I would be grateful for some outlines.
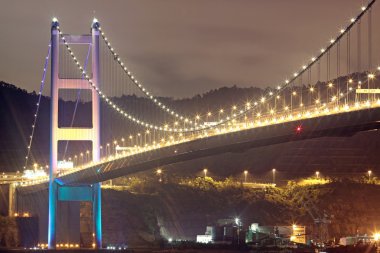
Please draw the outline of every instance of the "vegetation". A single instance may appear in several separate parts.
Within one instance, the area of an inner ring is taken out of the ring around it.
[[[6,217],[0,216],[0,246],[3,247],[14,247],[18,246],[19,242],[18,227],[15,219],[11,217]]]
[[[291,181],[284,187],[273,187],[253,188],[239,181],[229,178],[219,181],[210,177],[184,178],[173,179],[169,181],[165,180],[160,183],[155,175],[146,179],[132,178],[127,179],[131,184],[126,189],[117,191],[109,190],[104,190],[104,217],[109,217],[119,223],[120,233],[132,236],[134,230],[140,231],[140,237],[128,241],[137,245],[143,244],[148,240],[157,242],[163,238],[169,238],[185,240],[194,240],[197,234],[203,234],[206,226],[214,224],[218,219],[240,217],[245,227],[253,223],[258,223],[264,225],[284,225],[299,224],[306,225],[310,233],[317,229],[314,225],[314,221],[310,213],[321,217],[327,214],[331,219],[331,224],[328,224],[330,238],[338,239],[343,236],[359,234],[373,234],[375,228],[380,226],[380,221],[377,215],[380,205],[377,199],[380,193],[380,187],[375,180],[368,181],[356,180],[319,179],[320,184],[314,179]],[[115,232],[109,229],[110,237]],[[107,230],[107,221],[104,228]]]

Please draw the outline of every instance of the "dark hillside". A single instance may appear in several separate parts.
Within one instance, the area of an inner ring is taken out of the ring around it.
[[[241,217],[245,228],[252,223],[259,223],[263,225],[281,225],[302,224],[307,226],[311,234],[313,230],[313,220],[302,203],[307,200],[314,205],[318,212],[327,214],[333,217],[328,228],[329,236],[337,238],[358,233],[371,235],[380,225],[380,218],[377,214],[380,207],[379,197],[380,191],[380,186],[375,184],[359,183],[351,181],[336,182],[325,184],[304,186],[292,184],[284,188],[270,189],[252,189],[243,187],[238,183],[233,183],[229,181],[217,182],[210,178],[205,182],[202,177],[194,185],[160,184],[149,181],[141,185],[135,184],[128,190],[118,190],[105,189],[103,197],[104,240],[113,243],[127,242],[132,245],[144,244],[159,239],[160,235],[167,238],[195,240],[196,234],[204,234],[206,225],[213,225],[217,219],[226,218]]]

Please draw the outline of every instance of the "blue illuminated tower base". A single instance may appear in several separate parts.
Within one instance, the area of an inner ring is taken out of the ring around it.
[[[60,36],[64,36],[67,44],[86,44],[91,46],[92,54],[92,80],[95,86],[99,86],[100,77],[99,52],[99,39],[100,33],[99,28],[99,24],[95,18],[92,27],[92,34],[79,36],[64,35],[60,34],[58,19],[53,19],[51,31],[51,108],[50,114],[51,118],[50,125],[50,167],[49,190],[49,212],[48,235],[48,246],[50,250],[56,248],[57,242],[57,218],[57,214],[64,212],[66,210],[57,210],[59,206],[60,201],[70,202],[87,201],[92,202],[93,210],[93,231],[94,237],[92,246],[97,249],[102,247],[101,201],[101,184],[99,183],[88,185],[65,185],[57,178],[58,166],[58,141],[92,141],[92,161],[97,163],[100,159],[100,100],[98,95],[85,79],[59,79],[59,59],[60,45],[64,44]],[[74,128],[72,127],[58,128],[58,103],[59,99],[58,95],[60,89],[86,89],[92,92],[92,128]],[[67,218],[71,214],[65,214]]]

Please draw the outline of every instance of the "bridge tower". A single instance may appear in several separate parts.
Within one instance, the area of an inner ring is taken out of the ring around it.
[[[59,24],[55,18],[52,23],[51,32],[51,98],[50,121],[50,158],[49,201],[48,242],[48,247],[53,250],[56,246],[57,240],[56,236],[57,228],[57,211],[59,201],[88,201],[92,202],[93,216],[93,229],[95,248],[102,248],[102,242],[101,205],[101,186],[99,182],[91,185],[65,185],[57,180],[58,152],[58,141],[92,141],[92,158],[93,162],[98,162],[100,158],[100,99],[96,92],[85,79],[60,79],[59,74],[59,51],[60,46],[63,42],[60,37]],[[91,90],[92,94],[92,128],[58,127],[58,111],[59,89],[74,89]],[[68,44],[86,44],[91,46],[92,62],[92,79],[94,84],[98,86],[100,81],[99,40],[100,33],[98,21],[95,18],[92,24],[91,35],[83,35],[79,36],[65,35],[65,39]]]

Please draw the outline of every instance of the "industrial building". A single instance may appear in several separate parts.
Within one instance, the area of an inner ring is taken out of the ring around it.
[[[248,228],[246,235],[246,243],[251,244],[268,244],[268,243],[276,245],[277,244],[283,244],[291,242],[301,244],[306,244],[307,240],[306,231],[306,226],[295,225],[289,226],[261,226],[257,223],[252,223]]]
[[[237,218],[231,219],[219,219],[214,226],[206,226],[206,231],[204,235],[197,235],[196,241],[199,243],[228,244],[232,244],[237,245],[245,243],[245,231],[242,230],[242,225],[241,221]]]

